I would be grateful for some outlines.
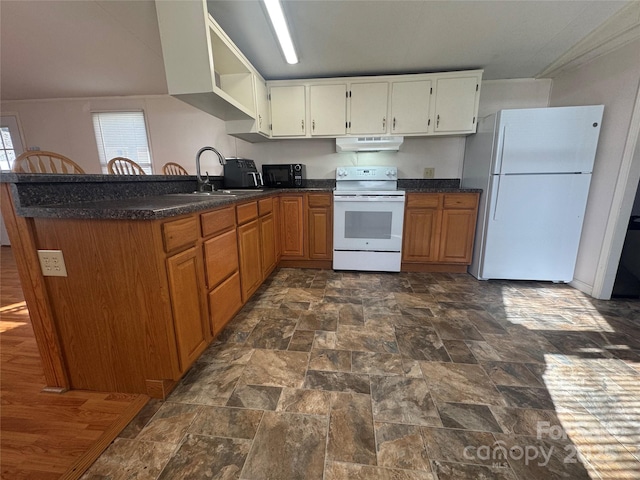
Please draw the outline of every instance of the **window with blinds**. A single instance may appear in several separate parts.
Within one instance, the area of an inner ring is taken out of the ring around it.
[[[108,173],[107,164],[113,157],[126,157],[139,164],[146,174],[152,174],[152,165],[145,120],[144,111],[128,111],[126,112],[96,112],[92,114],[97,146],[103,173]]]

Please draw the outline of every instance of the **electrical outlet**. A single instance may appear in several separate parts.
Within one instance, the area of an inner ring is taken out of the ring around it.
[[[67,273],[62,250],[37,250],[42,272],[44,276],[58,276],[67,277]]]
[[[427,179],[433,179],[435,175],[435,168],[424,168],[424,178]]]

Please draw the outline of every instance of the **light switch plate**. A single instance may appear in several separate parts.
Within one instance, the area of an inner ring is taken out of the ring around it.
[[[37,250],[42,272],[44,276],[58,276],[67,277],[67,273],[62,250]]]
[[[429,167],[431,168],[424,168],[424,173],[423,177],[426,179],[433,179],[435,175],[435,168]]]

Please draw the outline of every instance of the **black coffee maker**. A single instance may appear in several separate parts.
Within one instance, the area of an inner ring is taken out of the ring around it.
[[[262,174],[257,169],[254,161],[250,159],[230,158],[226,158],[224,166],[224,188],[233,189],[242,189],[263,188]]]

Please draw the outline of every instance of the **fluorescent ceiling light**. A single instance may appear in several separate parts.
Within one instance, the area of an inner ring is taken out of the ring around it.
[[[272,24],[279,42],[286,61],[290,64],[297,64],[298,60],[287,24],[285,19],[280,0],[263,0],[270,18]]]

